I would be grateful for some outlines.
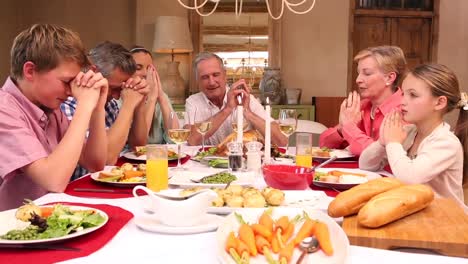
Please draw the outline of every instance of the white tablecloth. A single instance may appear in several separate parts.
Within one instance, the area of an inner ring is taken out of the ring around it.
[[[215,232],[189,235],[166,235],[144,231],[135,226],[134,219],[122,228],[112,240],[100,250],[87,257],[70,260],[63,263],[177,263],[201,263],[206,264],[219,263],[216,253],[218,246],[224,246],[216,244]],[[355,246],[350,247],[348,263],[396,264],[400,263],[443,264],[468,263],[468,259],[441,256],[429,254],[425,250],[423,254],[417,253],[409,253],[397,251],[384,250]],[[83,198],[71,196],[63,193],[57,194],[50,193],[36,200],[37,205],[53,202],[76,202],[94,204],[108,204],[118,206],[132,212],[137,217],[142,214],[142,207],[139,200],[135,198],[111,199]],[[190,161],[185,165],[191,167],[200,166],[196,162]],[[197,148],[185,148],[186,152],[192,155]]]

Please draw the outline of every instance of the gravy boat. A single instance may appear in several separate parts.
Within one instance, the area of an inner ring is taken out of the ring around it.
[[[147,214],[148,216],[157,220],[163,224],[168,226],[183,227],[198,225],[204,218],[208,208],[211,204],[211,203],[217,196],[216,192],[207,189],[183,200],[175,200],[168,197],[161,196],[144,186],[139,185],[133,188],[133,195],[143,200],[137,193],[138,189],[147,193],[151,204],[150,207],[154,214]],[[149,201],[146,198],[144,202]]]

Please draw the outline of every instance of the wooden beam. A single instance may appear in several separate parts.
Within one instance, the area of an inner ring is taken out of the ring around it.
[[[205,35],[217,34],[226,35],[268,35],[268,26],[260,27],[237,26],[205,26],[204,25],[202,34]]]
[[[203,50],[213,52],[217,52],[221,51],[225,52],[246,51],[267,51],[268,49],[268,45],[254,44],[250,44],[250,48],[248,44],[204,44],[203,46]]]

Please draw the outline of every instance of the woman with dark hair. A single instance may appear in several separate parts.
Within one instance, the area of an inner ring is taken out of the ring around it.
[[[167,95],[162,88],[159,76],[153,63],[152,53],[142,46],[133,46],[130,50],[138,68],[136,69],[135,75],[146,79],[150,86],[150,92],[147,97],[146,106],[148,109],[146,118],[149,130],[148,143],[156,144],[163,143],[172,143],[166,133],[169,129],[171,120],[170,118],[170,114],[173,109],[170,101]]]

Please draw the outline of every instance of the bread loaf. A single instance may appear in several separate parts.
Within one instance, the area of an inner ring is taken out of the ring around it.
[[[356,186],[346,191],[340,193],[330,204],[328,208],[328,214],[332,217],[340,217],[355,214],[363,207],[366,202],[367,202],[373,197],[378,194],[403,185],[403,183],[398,180],[394,178],[379,178]]]
[[[433,190],[428,186],[421,184],[414,185],[408,185],[393,189],[373,197],[358,213],[358,223],[364,226],[373,228],[381,226],[399,219],[423,209],[429,205],[434,198]]]

